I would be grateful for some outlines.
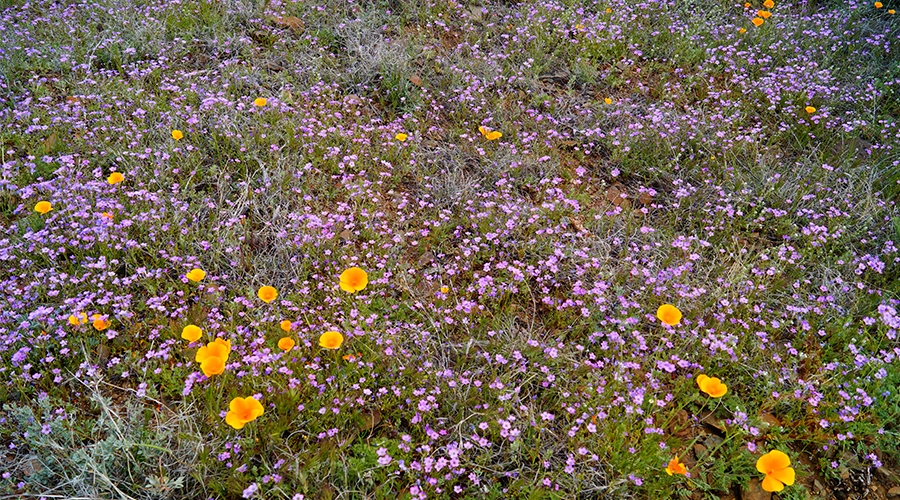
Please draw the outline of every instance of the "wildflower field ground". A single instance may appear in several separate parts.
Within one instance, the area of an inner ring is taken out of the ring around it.
[[[233,499],[813,499],[900,498],[900,102],[900,3],[847,0],[722,0],[0,0],[0,494],[0,498]]]

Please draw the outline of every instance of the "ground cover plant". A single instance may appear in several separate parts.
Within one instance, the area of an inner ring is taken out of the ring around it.
[[[863,1],[774,1],[386,0],[182,0],[0,1],[0,425],[0,498],[536,499],[593,498],[886,498],[900,496],[900,253],[900,209],[898,4]]]

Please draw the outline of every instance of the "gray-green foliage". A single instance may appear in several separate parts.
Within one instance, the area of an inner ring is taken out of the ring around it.
[[[192,465],[200,450],[196,440],[185,438],[191,424],[185,412],[175,413],[165,410],[151,410],[140,404],[130,403],[123,407],[117,405],[94,388],[91,397],[91,408],[83,416],[79,410],[57,408],[45,394],[38,398],[31,405],[10,403],[3,406],[8,431],[17,434],[26,445],[10,450],[15,459],[0,462],[0,472],[8,472],[25,479],[24,488],[18,489],[17,485],[0,483],[0,487],[21,494],[31,491],[58,495],[62,498],[96,498],[159,499],[188,494],[200,485],[190,477]]]

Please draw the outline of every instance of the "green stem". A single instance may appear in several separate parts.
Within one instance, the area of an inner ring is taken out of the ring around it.
[[[134,446],[140,446],[160,450],[158,451],[163,451],[169,454],[170,454],[174,453],[170,450],[159,446],[142,443],[134,443]]]

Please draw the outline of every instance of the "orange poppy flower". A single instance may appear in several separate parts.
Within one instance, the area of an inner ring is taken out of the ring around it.
[[[751,4],[749,3],[745,3],[744,6],[746,8],[750,8],[751,6]]]
[[[806,112],[810,114],[814,113],[816,112],[816,108],[812,106],[807,106],[805,109]]]
[[[327,349],[338,349],[342,344],[344,339],[342,335],[338,332],[331,331],[325,333],[320,336],[319,343],[320,346]]]
[[[774,3],[773,0],[766,0],[763,5],[767,8],[770,9],[774,7]]]
[[[195,361],[201,364],[211,357],[217,357],[227,361],[231,348],[231,342],[220,338],[218,338],[204,346],[199,348],[195,356]]]
[[[744,28],[740,28],[739,31],[739,33],[745,33],[746,31],[746,29]]]
[[[124,176],[119,172],[114,172],[108,177],[107,182],[111,185],[113,185],[121,182],[124,180]]]
[[[398,133],[395,137],[395,139],[401,142],[405,141],[408,137],[408,135],[404,133]]]
[[[368,282],[367,273],[362,269],[358,267],[353,267],[344,271],[340,276],[340,288],[349,293],[354,293],[362,290],[367,286]]]
[[[279,325],[282,330],[286,332],[290,332],[292,328],[292,325],[291,321],[287,320],[282,320]]]
[[[171,134],[173,139],[177,141],[183,138],[183,133],[179,130],[172,130]]]
[[[202,329],[194,325],[191,324],[184,327],[181,334],[181,337],[189,342],[195,342],[201,338],[202,334]]]
[[[230,342],[217,338],[214,342],[210,342],[205,346],[201,347],[196,354],[195,360],[200,363],[201,371],[208,377],[221,374],[224,372],[225,365],[229,356],[231,347]]]
[[[687,474],[686,466],[682,463],[680,463],[678,458],[676,455],[668,464],[665,470],[668,475],[678,474],[685,475]]]
[[[757,15],[762,18],[767,19],[771,16],[771,12],[762,10],[757,12]]]
[[[277,298],[278,294],[275,288],[270,286],[262,286],[258,291],[258,297],[262,300],[267,303],[271,302]]]
[[[612,104],[612,99],[610,98],[606,98],[605,97],[604,102],[608,105]]]
[[[92,316],[93,323],[92,324],[95,329],[99,331],[102,331],[108,328],[112,324],[108,320],[104,319],[100,314],[96,314]]]
[[[874,5],[876,9],[878,8],[882,8],[883,6],[884,5],[880,2],[875,2]]]
[[[479,125],[479,131],[487,140],[491,141],[502,137],[502,133],[487,128]]]
[[[702,374],[697,377],[697,382],[699,387],[702,392],[706,393],[711,397],[716,398],[721,397],[727,393],[727,386],[721,382],[719,378],[711,378],[704,374]]]
[[[759,472],[766,475],[762,482],[762,489],[768,492],[779,492],[783,490],[785,485],[789,486],[793,484],[795,479],[795,473],[794,469],[790,467],[790,458],[784,453],[778,450],[773,450],[759,458],[755,466]]]
[[[657,318],[664,323],[670,326],[675,326],[679,324],[682,318],[682,314],[675,306],[668,304],[664,304],[658,308],[657,314]]]
[[[278,344],[278,348],[287,351],[291,350],[295,346],[295,342],[292,338],[288,337],[284,337],[279,340]]]
[[[205,278],[206,274],[202,269],[196,268],[190,271],[190,272],[186,274],[186,278],[191,281],[198,282]]]
[[[45,201],[40,201],[34,206],[34,210],[42,215],[47,213],[52,210],[51,202]]]
[[[251,397],[244,398],[236,397],[230,402],[229,411],[226,415],[226,423],[236,429],[242,429],[246,423],[253,421],[264,413],[263,406],[255,398]]]
[[[762,25],[764,22],[764,20],[758,17],[753,19],[752,20],[751,22],[758,27]]]
[[[69,316],[68,323],[73,326],[78,326],[84,324],[88,322],[88,316],[84,313],[80,313],[79,312],[80,316],[75,314]]]
[[[263,98],[256,98],[254,101],[254,105],[261,107],[265,106],[267,103],[267,99]]]

